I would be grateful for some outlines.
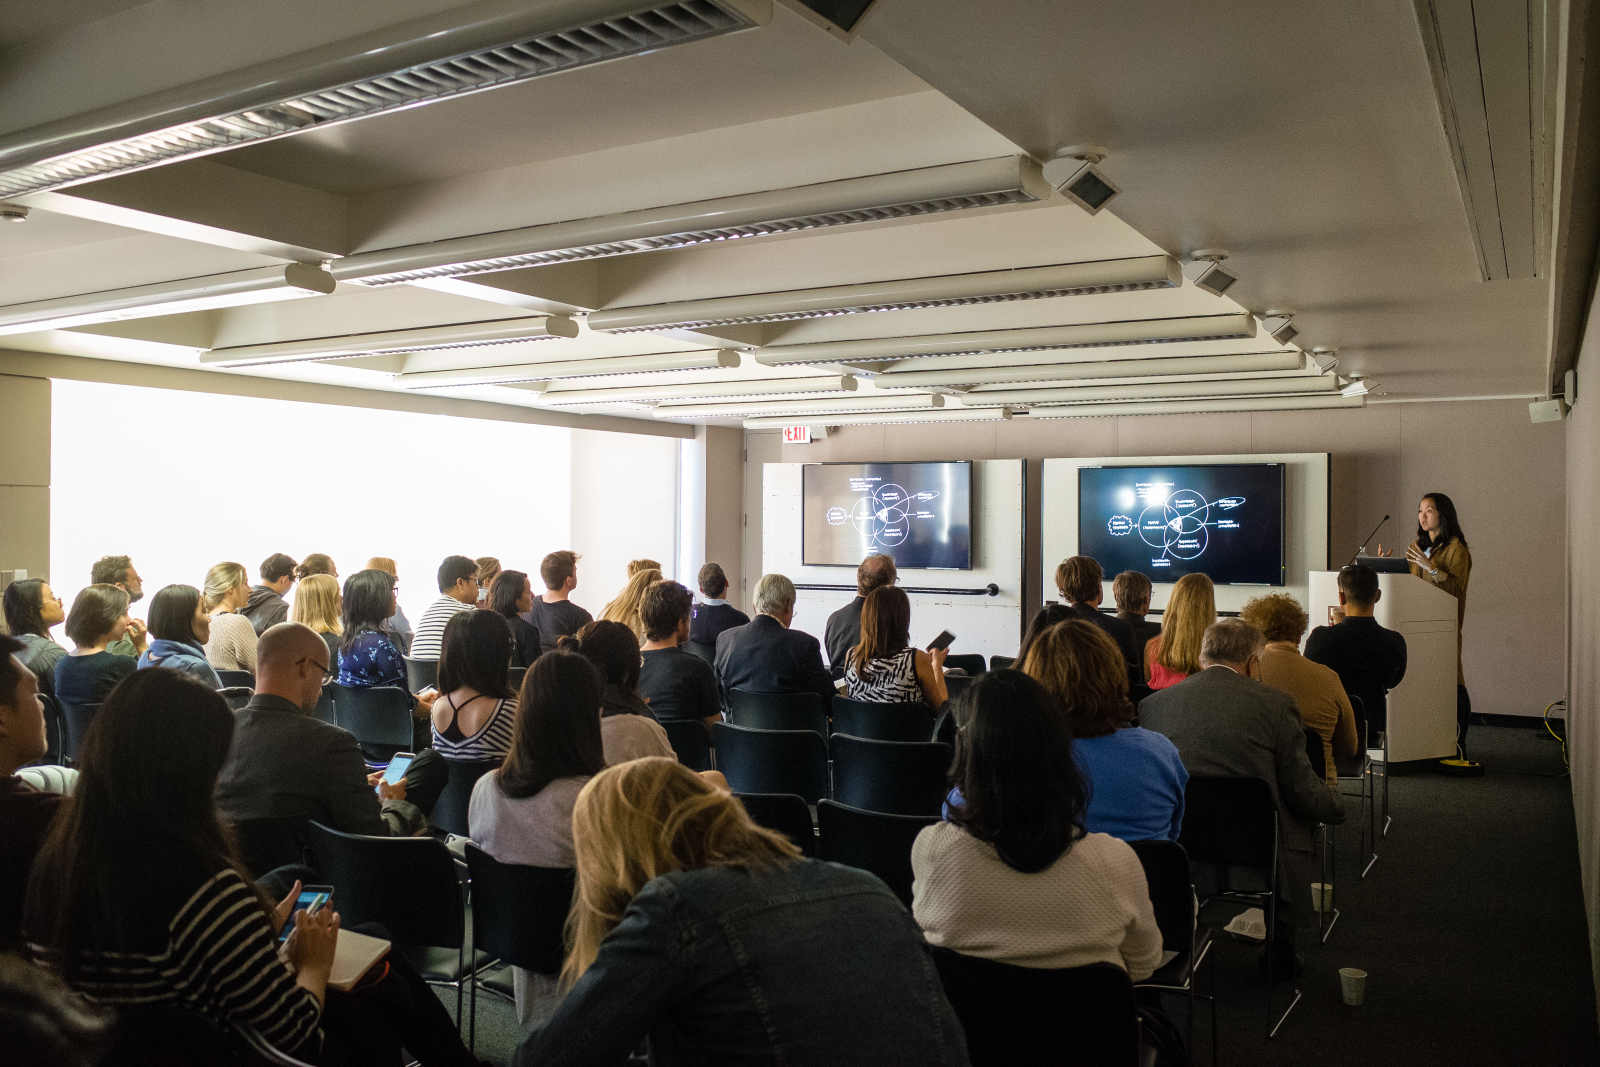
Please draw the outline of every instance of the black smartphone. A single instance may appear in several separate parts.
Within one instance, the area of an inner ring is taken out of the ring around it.
[[[279,942],[285,942],[295,928],[295,914],[302,910],[315,914],[330,903],[334,888],[326,885],[302,886],[301,891],[279,935]]]
[[[927,651],[931,651],[947,649],[957,637],[952,633],[946,630],[940,633],[928,646]]]

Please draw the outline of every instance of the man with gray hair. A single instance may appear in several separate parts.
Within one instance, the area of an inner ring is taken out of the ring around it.
[[[751,603],[757,615],[747,624],[726,630],[717,637],[714,666],[724,698],[735,688],[751,692],[778,693],[815,692],[829,705],[835,693],[830,674],[822,662],[820,644],[814,636],[790,628],[797,594],[791,580],[780,574],[766,574],[757,582]]]
[[[897,574],[894,558],[886,554],[875,554],[866,557],[860,564],[857,571],[857,595],[850,603],[831,614],[826,624],[824,640],[830,664],[842,672],[850,650],[860,643],[860,618],[866,596],[875,588],[896,584]]]
[[[1266,641],[1260,630],[1237,618],[1221,618],[1203,633],[1200,657],[1202,670],[1180,683],[1145,698],[1139,705],[1140,724],[1171,739],[1190,775],[1253,777],[1263,779],[1271,790],[1279,816],[1279,926],[1273,937],[1274,972],[1300,974],[1301,966],[1293,951],[1294,925],[1313,923],[1309,902],[1315,824],[1343,822],[1342,802],[1309,765],[1303,725],[1294,698],[1259,681],[1259,660]],[[1227,888],[1227,871],[1216,871],[1217,891]]]

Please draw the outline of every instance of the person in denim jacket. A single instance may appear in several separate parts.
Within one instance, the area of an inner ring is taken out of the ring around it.
[[[151,604],[149,620],[149,633],[153,640],[137,661],[137,668],[164,667],[185,673],[213,689],[223,689],[220,678],[205,656],[204,645],[209,640],[211,620],[204,608],[200,592],[195,586],[168,585],[157,592]]]

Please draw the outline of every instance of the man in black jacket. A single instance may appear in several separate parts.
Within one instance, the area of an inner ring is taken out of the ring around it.
[[[1386,730],[1387,692],[1403,680],[1407,666],[1407,646],[1404,636],[1377,623],[1373,611],[1381,595],[1376,572],[1362,563],[1342,568],[1338,576],[1339,598],[1345,617],[1337,625],[1315,627],[1306,642],[1305,657],[1337,672],[1348,695],[1361,698],[1369,732],[1369,743],[1376,743],[1377,732]]]
[[[688,640],[696,644],[709,646],[714,651],[717,639],[723,631],[750,623],[750,617],[724,599],[729,581],[722,567],[714,562],[706,562],[698,573],[698,585],[702,597],[701,602],[693,607]]]
[[[288,620],[289,606],[283,598],[295,582],[294,574],[297,564],[293,558],[283,553],[274,553],[261,563],[260,574],[263,583],[253,587],[242,613],[252,624],[259,638],[268,629]]]
[[[875,554],[865,558],[857,568],[857,595],[850,603],[831,614],[826,624],[824,642],[831,667],[838,671],[844,670],[849,651],[860,643],[860,618],[866,596],[874,589],[895,584],[897,577],[895,562],[892,556],[885,554]]]
[[[1103,570],[1094,558],[1079,555],[1064,560],[1056,570],[1056,582],[1063,599],[1075,614],[1103,630],[1118,644],[1129,669],[1130,688],[1143,682],[1143,666],[1132,626],[1127,622],[1101,612],[1099,608],[1103,598]]]
[[[752,600],[757,614],[750,623],[722,632],[717,641],[715,668],[724,698],[732,689],[770,693],[815,692],[829,705],[836,691],[827,668],[822,664],[820,644],[814,636],[789,628],[793,617],[796,594],[792,582],[781,574],[767,574],[759,580]]]

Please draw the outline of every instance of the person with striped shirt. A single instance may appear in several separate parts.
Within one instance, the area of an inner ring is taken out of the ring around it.
[[[488,610],[457,613],[445,626],[437,679],[441,695],[432,705],[432,746],[445,760],[477,763],[502,761],[512,746],[517,701],[509,685],[508,669],[512,648],[510,625],[502,614]]]
[[[474,560],[465,556],[453,555],[447,557],[440,565],[437,578],[441,597],[428,608],[418,623],[410,647],[409,656],[413,659],[440,659],[444,630],[453,615],[476,609],[479,588],[477,576],[478,566]]]

